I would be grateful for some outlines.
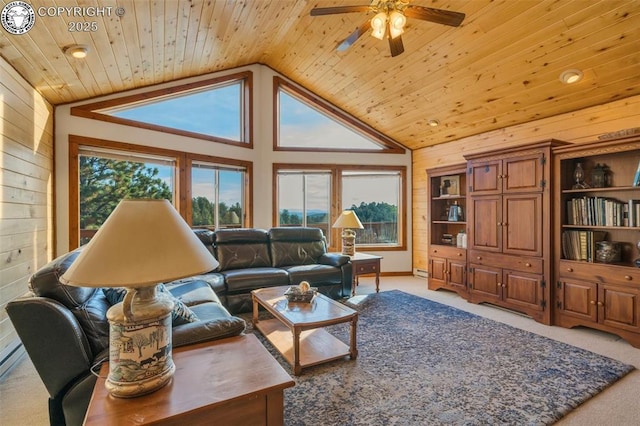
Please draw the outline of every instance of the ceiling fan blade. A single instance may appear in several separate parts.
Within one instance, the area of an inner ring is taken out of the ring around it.
[[[393,57],[397,56],[404,52],[404,49],[402,40],[400,35],[398,35],[398,36],[394,38],[388,37],[389,41],[389,45],[392,58]]]
[[[310,14],[312,16],[316,16],[336,14],[358,12],[365,12],[371,10],[370,5],[361,5],[359,6],[339,6],[333,7],[315,8],[311,9]]]
[[[360,27],[356,28],[350,35],[337,46],[337,51],[344,51],[356,42],[360,37],[366,33],[371,29],[371,25],[370,20],[365,21]]]
[[[432,22],[456,27],[461,24],[465,17],[464,13],[450,11],[420,6],[409,5],[404,11],[404,15],[409,18],[414,18]]]

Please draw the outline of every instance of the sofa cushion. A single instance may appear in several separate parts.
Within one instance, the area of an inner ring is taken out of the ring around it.
[[[193,229],[194,234],[198,237],[212,255],[214,255],[214,249],[215,233],[208,229]]]
[[[246,323],[243,319],[233,316],[219,302],[209,302],[196,305],[192,308],[199,318],[197,322],[180,325],[172,329],[172,346],[177,347],[207,341],[239,335],[243,333],[246,327]]]
[[[318,259],[326,252],[326,246],[324,237],[322,231],[317,228],[295,227],[278,227],[270,229],[269,233],[272,263],[273,267],[280,267],[292,265],[306,265],[318,263]]]
[[[165,294],[175,303],[171,313],[172,315],[172,325],[174,326],[197,321],[198,319],[196,315],[189,307],[176,297],[161,283],[158,287],[158,291]],[[107,299],[111,304],[112,306],[124,300],[127,290],[126,288],[118,287],[116,288],[104,288],[102,289]]]
[[[220,264],[217,271],[222,271],[235,269],[267,267],[271,267],[271,260],[269,252],[268,237],[267,231],[259,229],[222,229],[215,232],[215,249],[216,257]]]
[[[225,281],[227,286],[227,291],[229,294],[242,292],[245,293],[258,288],[289,285],[289,277],[287,272],[283,269],[266,267],[268,268],[251,268],[247,269],[223,271],[222,273],[225,277]]]
[[[314,264],[310,265],[288,266],[283,268],[289,273],[290,285],[298,285],[301,281],[305,280],[309,282],[311,286],[315,286],[331,284],[340,284],[342,281],[342,271],[338,268],[332,266],[319,264]]]

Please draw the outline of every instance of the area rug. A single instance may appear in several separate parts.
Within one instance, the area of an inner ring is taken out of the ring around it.
[[[344,359],[308,368],[299,376],[293,376],[297,385],[285,391],[285,425],[296,425],[540,425],[551,424],[631,371],[634,367],[606,357],[435,302],[395,290],[370,295],[355,307],[359,312],[357,340],[359,353],[357,360]],[[348,343],[348,328],[345,324],[329,327],[330,332]],[[291,367],[260,334],[256,334],[290,374]],[[247,332],[253,332],[249,319]]]

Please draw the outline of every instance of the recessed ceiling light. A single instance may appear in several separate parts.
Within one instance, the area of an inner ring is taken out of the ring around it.
[[[565,71],[561,74],[559,78],[562,83],[566,84],[570,84],[575,83],[579,81],[583,78],[583,72],[577,69],[570,69]]]
[[[431,119],[427,121],[427,124],[431,127],[436,127],[440,125],[440,124],[439,120],[435,119]]]
[[[71,45],[64,48],[64,53],[71,56],[72,57],[77,59],[81,59],[86,58],[87,55],[89,51],[89,48],[85,45]]]

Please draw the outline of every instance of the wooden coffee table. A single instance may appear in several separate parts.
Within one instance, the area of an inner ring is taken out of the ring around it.
[[[281,426],[284,422],[283,407],[284,401],[283,390],[296,384],[291,377],[258,340],[255,335],[244,335],[225,339],[176,348],[173,353],[176,370],[172,380],[164,387],[150,394],[128,399],[111,397],[104,386],[109,364],[104,363],[94,389],[84,422],[84,426],[163,425],[196,425],[227,424],[252,426],[257,425]]]
[[[357,312],[321,294],[317,294],[310,303],[294,302],[289,303],[284,295],[289,286],[276,287],[260,289],[252,291],[253,309],[253,324],[273,345],[291,365],[295,375],[299,375],[303,368],[342,358],[349,355],[351,359],[356,359],[357,355],[356,338]],[[347,345],[322,328],[327,326],[350,321],[350,344]],[[259,306],[263,307],[274,317],[266,320],[259,320],[258,316]]]

